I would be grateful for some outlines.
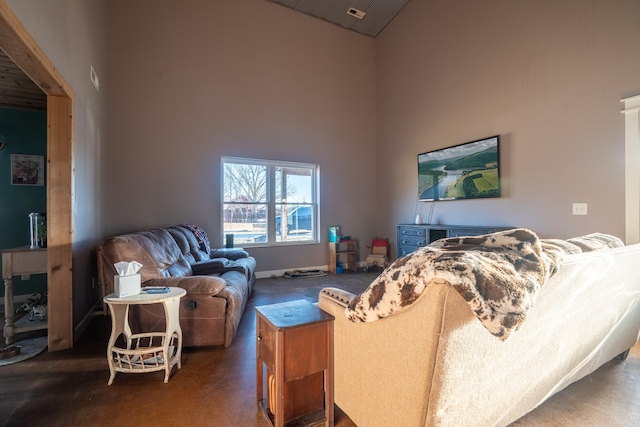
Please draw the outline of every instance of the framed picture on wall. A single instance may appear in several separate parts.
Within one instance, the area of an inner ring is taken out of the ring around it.
[[[44,156],[34,155],[12,154],[11,157],[11,185],[44,186]]]

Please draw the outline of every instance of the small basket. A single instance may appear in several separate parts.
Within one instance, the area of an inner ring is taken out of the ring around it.
[[[169,365],[170,361],[176,354],[176,347],[174,341],[175,337],[170,337],[171,341],[168,347],[168,355],[164,355],[164,341],[166,337],[164,333],[145,333],[141,334],[135,334],[131,336],[130,348],[111,347],[111,352],[116,371],[124,372],[145,371],[155,371],[164,369]]]

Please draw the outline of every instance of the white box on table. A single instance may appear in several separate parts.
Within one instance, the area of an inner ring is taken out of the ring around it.
[[[134,274],[132,275],[123,276],[115,275],[114,278],[114,286],[116,295],[120,298],[135,295],[141,294],[141,278],[140,274]]]

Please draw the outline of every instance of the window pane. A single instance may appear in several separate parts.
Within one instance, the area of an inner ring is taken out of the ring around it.
[[[223,239],[226,234],[234,234],[234,244],[239,246],[243,244],[261,243],[266,242],[267,237],[266,224],[266,220],[267,204],[224,204]]]
[[[312,205],[302,205],[280,204],[276,206],[276,241],[299,241],[312,240],[314,236],[315,215]]]
[[[267,203],[267,168],[263,165],[242,164],[232,163],[224,163],[224,202],[256,202]]]
[[[276,167],[276,203],[313,203],[312,182],[312,169],[308,168]]]

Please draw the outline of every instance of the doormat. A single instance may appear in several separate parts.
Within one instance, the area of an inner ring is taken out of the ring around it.
[[[283,275],[286,278],[309,277],[327,276],[327,273],[321,270],[294,270],[292,271],[285,271]]]
[[[20,341],[12,344],[6,347],[20,346],[20,353],[16,356],[4,359],[0,359],[0,366],[8,365],[29,359],[39,354],[47,348],[48,342],[47,336],[44,336]]]

